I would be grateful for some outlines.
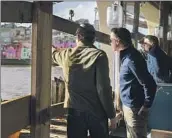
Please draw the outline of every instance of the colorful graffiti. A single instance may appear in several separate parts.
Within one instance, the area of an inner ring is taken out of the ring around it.
[[[62,42],[64,41],[60,41],[58,42],[57,42],[53,44],[55,46],[53,47],[62,48],[72,48],[76,46],[76,42],[74,41],[70,41]],[[95,42],[94,45],[98,48],[100,48],[101,45],[99,44],[101,43]]]
[[[22,43],[18,42],[18,43],[9,44],[5,44],[1,45],[1,59],[20,59],[18,60],[23,59],[31,59],[31,43]],[[75,41],[57,41],[59,42],[54,42],[54,47],[59,48],[72,48],[76,46],[76,45]],[[98,48],[100,48],[100,43],[96,42],[95,41],[95,46]]]
[[[22,45],[24,44],[20,43],[16,43],[14,44],[7,44],[1,45],[1,58],[4,59],[22,59],[26,58],[30,59],[30,53],[31,55],[30,47],[26,47]],[[26,57],[25,55],[27,54],[28,56]]]
[[[76,45],[75,41],[58,41],[53,44],[53,45],[58,48],[72,48],[76,46]]]

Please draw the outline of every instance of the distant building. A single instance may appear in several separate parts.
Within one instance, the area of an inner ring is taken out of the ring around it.
[[[29,27],[20,26],[16,26],[15,23],[7,23],[9,24],[5,24],[1,25],[0,32],[0,39],[2,43],[12,43],[14,39],[15,40],[19,40],[17,41],[23,40],[21,41],[26,40],[30,40],[31,38],[31,26]]]
[[[7,43],[8,44],[12,42],[13,32],[11,30],[13,29],[9,28],[0,28],[0,40],[1,44]]]
[[[3,23],[5,24],[1,24],[1,28],[11,28],[9,29],[13,28],[17,28],[16,24],[14,23]]]

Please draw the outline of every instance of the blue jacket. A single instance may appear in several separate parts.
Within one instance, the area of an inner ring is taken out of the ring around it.
[[[171,69],[172,71],[172,67],[169,66],[172,66],[172,62],[170,58],[170,56],[169,58],[163,50],[160,50],[162,49],[158,46],[153,47],[148,53],[147,56],[147,64],[148,70],[153,77],[157,84],[158,83],[168,83],[172,82],[171,80],[172,80],[170,72]]]
[[[145,107],[150,108],[154,99],[156,90],[156,84],[149,72],[148,72],[145,60],[144,59],[140,53],[141,52],[137,51],[134,47],[130,47],[126,49],[122,51],[121,50],[120,56],[121,60],[120,73],[120,95],[122,103],[126,106],[132,108],[139,108],[144,105]]]

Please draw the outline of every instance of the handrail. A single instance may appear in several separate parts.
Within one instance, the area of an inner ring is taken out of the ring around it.
[[[1,127],[2,131],[1,136],[3,138],[5,138],[14,133],[30,125],[30,116],[31,112],[30,108],[31,102],[31,95],[27,95],[27,96],[22,97],[12,100],[3,102],[1,105],[1,118],[2,116],[1,123]],[[50,110],[50,117],[51,119],[57,117],[57,116],[62,117],[63,117],[66,112],[67,111],[63,108],[63,104],[65,103],[61,102],[63,103],[59,103],[51,105]],[[40,112],[40,115],[43,116],[44,116],[43,113]]]
[[[13,100],[5,102],[4,101],[1,105],[1,136],[2,138],[6,138],[11,134],[23,128],[27,127],[30,123],[30,103],[31,95],[26,95],[28,96],[23,97]]]

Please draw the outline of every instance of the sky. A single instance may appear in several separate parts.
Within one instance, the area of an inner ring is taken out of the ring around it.
[[[95,14],[94,10],[97,5],[95,1],[81,2],[82,1],[76,2],[76,1],[74,2],[63,2],[55,4],[53,8],[53,14],[57,16],[59,16],[66,19],[69,19],[69,11],[70,9],[74,10],[75,14],[74,18],[72,19],[75,20],[82,18],[87,19],[88,19],[91,24],[93,24],[95,18]],[[147,34],[149,30],[142,28],[139,27],[139,31],[143,33],[143,34]],[[132,30],[132,25],[128,25],[126,26],[131,32]],[[98,14],[97,17],[98,19]]]
[[[78,2],[74,1],[76,2],[63,2],[55,4],[53,8],[53,13],[54,15],[62,17],[66,19],[69,19],[69,10],[74,10],[75,14],[74,18],[73,19],[73,20],[77,20],[81,18],[88,19],[91,24],[93,24],[95,17],[95,15],[94,8],[98,6],[97,5],[95,1],[83,2]]]

